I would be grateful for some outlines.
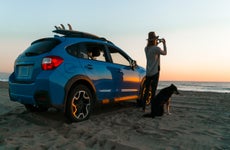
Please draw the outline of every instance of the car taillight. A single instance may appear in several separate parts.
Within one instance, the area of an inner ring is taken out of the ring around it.
[[[44,58],[43,57],[42,64],[42,69],[45,70],[51,70],[56,68],[60,65],[62,64],[63,60],[61,57],[57,56],[48,56]]]

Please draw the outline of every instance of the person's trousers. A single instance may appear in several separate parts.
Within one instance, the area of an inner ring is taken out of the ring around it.
[[[143,98],[142,103],[143,101],[142,107],[143,105],[143,110],[145,110],[146,105],[146,101],[149,97],[150,86],[151,88],[151,106],[152,104],[152,100],[154,99],[156,92],[157,87],[158,85],[159,77],[159,73],[156,74],[152,76],[146,76],[145,88],[146,88]]]

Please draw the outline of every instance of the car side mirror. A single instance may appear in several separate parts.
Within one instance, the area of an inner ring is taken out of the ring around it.
[[[130,60],[130,65],[133,71],[137,66],[137,62],[134,60]]]

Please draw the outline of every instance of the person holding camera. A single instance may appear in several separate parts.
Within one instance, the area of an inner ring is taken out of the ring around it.
[[[147,42],[147,44],[145,48],[145,52],[147,61],[146,66],[146,80],[145,85],[146,91],[145,89],[144,95],[142,101],[142,105],[144,113],[145,111],[146,105],[146,101],[148,97],[150,91],[149,90],[151,89],[151,112],[152,110],[152,102],[154,99],[156,92],[157,87],[158,85],[160,69],[160,55],[167,55],[167,53],[166,42],[164,38],[163,39],[159,39],[159,36],[156,36],[155,32],[149,32]],[[159,43],[163,43],[163,51],[158,45]],[[151,88],[150,87],[151,85]]]

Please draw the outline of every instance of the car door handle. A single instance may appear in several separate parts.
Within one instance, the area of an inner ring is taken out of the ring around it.
[[[92,69],[93,69],[93,65],[89,64],[85,66],[87,67],[85,68]]]

